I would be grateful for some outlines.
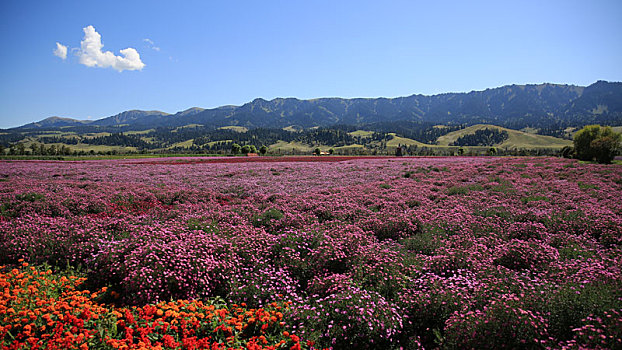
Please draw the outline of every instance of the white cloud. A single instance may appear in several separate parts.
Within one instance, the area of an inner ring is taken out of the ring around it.
[[[61,44],[58,42],[56,42],[56,48],[53,52],[55,56],[59,57],[64,60],[66,59],[67,55],[67,46],[65,46]]]
[[[142,40],[147,43],[150,48],[154,50],[159,52],[160,51],[160,47],[155,46],[155,45],[154,41],[148,38],[146,38]]]
[[[138,52],[133,48],[128,48],[120,50],[121,56],[117,56],[109,51],[102,52],[103,45],[101,41],[101,35],[97,32],[93,26],[83,27],[84,37],[81,43],[81,48],[78,53],[80,63],[89,67],[112,68],[120,72],[124,70],[141,70],[145,65],[141,60]]]

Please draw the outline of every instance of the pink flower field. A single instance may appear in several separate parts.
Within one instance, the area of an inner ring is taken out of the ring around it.
[[[295,158],[246,162],[220,162],[213,159],[151,159],[68,162],[44,161],[0,161],[0,263],[7,271],[20,266],[19,260],[59,275],[69,271],[87,278],[77,289],[100,291],[94,300],[119,315],[184,300],[183,305],[219,305],[226,314],[244,315],[233,328],[220,323],[208,332],[188,329],[160,334],[153,318],[144,320],[146,332],[139,340],[137,331],[119,331],[129,321],[103,326],[83,337],[86,348],[254,348],[415,349],[514,348],[547,349],[622,348],[622,166],[586,164],[558,158],[336,158],[332,161],[310,162]],[[13,290],[28,288],[4,277],[4,294],[0,307],[1,348],[27,348],[41,339],[41,348],[52,347],[46,335],[56,320],[41,330],[35,316],[26,317],[30,301],[17,308]],[[267,315],[266,327],[246,328],[256,322],[239,305]],[[8,317],[10,308],[22,317]],[[225,330],[221,341],[214,338]]]

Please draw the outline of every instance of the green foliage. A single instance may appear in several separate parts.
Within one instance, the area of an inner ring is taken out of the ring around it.
[[[466,186],[453,186],[447,189],[447,194],[450,195],[466,194],[469,192],[469,188]]]
[[[588,125],[576,133],[574,137],[574,147],[577,158],[581,160],[588,161],[596,160],[597,162],[606,164],[611,163],[620,148],[620,142],[622,139],[622,135],[613,131],[612,127],[602,127],[599,125]]]
[[[468,134],[460,137],[452,144],[455,146],[492,146],[496,144],[499,144],[508,139],[509,136],[507,131],[503,130],[501,131],[497,129],[489,129],[487,128],[482,130],[478,130],[473,134]],[[492,155],[496,154],[496,149],[490,148],[495,150]]]
[[[314,153],[316,155],[320,155],[321,153],[321,151],[319,147],[317,148],[315,148]]]
[[[188,229],[193,230],[199,230],[208,233],[219,233],[219,229],[216,227],[216,223],[214,221],[208,222],[206,222],[200,219],[196,218],[192,218],[187,221],[187,225]]]
[[[256,227],[263,227],[267,229],[271,229],[275,227],[276,223],[281,220],[284,216],[283,212],[275,208],[271,208],[260,214],[253,216],[251,220],[252,224]]]
[[[560,151],[560,155],[564,158],[572,158],[572,156],[574,152],[574,148],[570,146],[564,146]]]
[[[22,201],[35,202],[43,200],[45,197],[43,194],[31,192],[32,193],[28,193],[20,194],[16,195],[16,199]]]
[[[597,185],[585,183],[580,181],[576,183],[580,189],[599,189],[599,188]]]
[[[437,234],[427,231],[412,236],[402,240],[401,242],[408,251],[420,254],[431,256],[435,254],[436,250],[442,246],[441,240]]]
[[[259,150],[259,152],[261,155],[265,155],[267,152],[267,147],[264,145],[262,145]]]
[[[582,320],[592,314],[600,314],[610,309],[618,309],[622,307],[621,299],[622,295],[620,283],[597,283],[579,284],[573,282],[563,286],[554,294],[550,298],[545,305],[546,311],[551,314],[548,318],[550,323],[549,330],[558,340],[566,340],[572,338],[574,329],[581,326]]]
[[[536,195],[532,195],[530,196],[529,196],[521,198],[521,202],[525,204],[534,201],[550,201],[548,200],[550,199],[545,196]]]
[[[447,194],[450,195],[463,195],[468,193],[471,191],[479,191],[484,190],[482,186],[478,184],[472,184],[474,185],[462,186],[452,186],[447,189]]]
[[[241,146],[239,144],[235,143],[233,145],[232,143],[231,150],[232,154],[237,154],[241,153]]]
[[[612,162],[616,155],[619,149],[620,139],[620,134],[617,134],[617,136],[610,136],[602,137],[591,142],[590,146],[593,150],[595,154],[595,158],[598,163],[604,164],[608,164]]]
[[[242,154],[254,153],[258,153],[256,146],[252,145],[245,145],[243,146],[242,146],[240,151],[241,151]]]

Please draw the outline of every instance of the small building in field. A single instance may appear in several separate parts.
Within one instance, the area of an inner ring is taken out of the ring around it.
[[[247,153],[246,156],[249,157],[257,157],[260,155],[257,153]]]

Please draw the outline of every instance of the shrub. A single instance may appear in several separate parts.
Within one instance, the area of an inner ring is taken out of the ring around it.
[[[458,270],[452,277],[442,277],[432,273],[423,273],[412,278],[408,288],[399,297],[399,304],[407,317],[408,321],[404,327],[404,336],[408,337],[416,335],[420,337],[420,341],[424,347],[432,349],[438,347],[439,336],[443,333],[445,323],[455,312],[460,311],[466,312],[473,304],[473,294],[483,288],[481,284],[473,273],[467,270]]]
[[[125,302],[133,304],[166,300],[173,298],[188,299],[205,298],[226,295],[225,282],[235,271],[239,259],[232,251],[231,243],[213,234],[203,234],[199,231],[183,232],[170,232],[164,230],[142,235],[132,235],[126,239],[111,242],[103,247],[90,265],[89,277],[94,284],[109,285],[122,294]]]
[[[378,244],[376,243],[360,249],[351,270],[351,275],[354,281],[360,286],[368,290],[377,292],[382,296],[388,299],[395,299],[403,290],[408,284],[410,280],[410,276],[415,269],[416,260],[410,255],[398,250],[387,244]]]
[[[442,246],[442,242],[438,235],[428,231],[407,238],[401,241],[402,245],[409,251],[415,253],[427,255],[431,256],[435,254],[436,250],[437,249]]]
[[[290,275],[297,281],[301,291],[305,291],[310,280],[321,275],[338,273],[343,273],[352,268],[359,254],[359,246],[369,244],[369,237],[358,231],[347,231],[343,229],[337,232],[317,228],[312,230],[302,231],[288,231],[278,237],[278,241],[272,248],[275,264],[287,270]]]
[[[510,224],[508,228],[508,238],[513,239],[527,240],[534,239],[539,240],[543,238],[547,233],[547,229],[543,224],[535,222],[515,222]]]
[[[545,347],[548,336],[547,324],[544,318],[537,313],[522,308],[519,302],[519,298],[514,295],[503,295],[481,309],[464,313],[456,312],[446,321],[445,336],[442,342],[443,347],[454,349],[488,349],[511,348],[515,349],[538,348]]]
[[[544,309],[549,315],[550,331],[552,336],[559,340],[568,340],[577,335],[575,329],[583,325],[583,319],[588,317],[592,314],[601,314],[611,309],[622,309],[622,285],[619,283],[612,283],[572,281],[562,286],[548,299]]]
[[[621,134],[615,132],[609,127],[602,127],[599,125],[588,125],[576,133],[574,137],[574,146],[577,157],[582,160],[590,161],[595,159],[600,163],[611,163],[620,147],[620,142],[622,138]]]
[[[517,239],[513,239],[504,246],[499,249],[498,256],[494,259],[494,263],[513,270],[530,269],[537,269],[546,266],[550,262],[555,260],[560,256],[556,249],[541,242],[537,241],[524,241]]]
[[[232,276],[229,282],[230,286],[230,292],[227,297],[231,302],[239,304],[244,303],[251,307],[263,307],[278,298],[284,300],[297,300],[296,284],[287,271],[282,268],[273,267],[266,263],[258,266],[246,267],[242,267],[236,275]]]
[[[336,292],[325,297],[318,297],[312,298],[303,304],[296,305],[293,310],[291,316],[295,325],[293,329],[300,330],[301,337],[316,342],[316,347],[320,348],[349,349],[389,349],[399,337],[399,333],[403,326],[403,319],[397,306],[391,303],[376,293],[355,287],[348,287]]]
[[[362,229],[373,232],[373,233],[379,240],[391,239],[395,240],[412,236],[421,232],[421,224],[419,220],[411,214],[401,212],[385,211],[381,211],[368,216],[367,218],[362,220],[359,224]]]
[[[570,349],[618,349],[622,348],[622,310],[618,309],[612,309],[603,312],[602,314],[596,315],[592,314],[581,321],[582,325],[572,330],[574,337],[570,340],[559,344],[559,348]]]

